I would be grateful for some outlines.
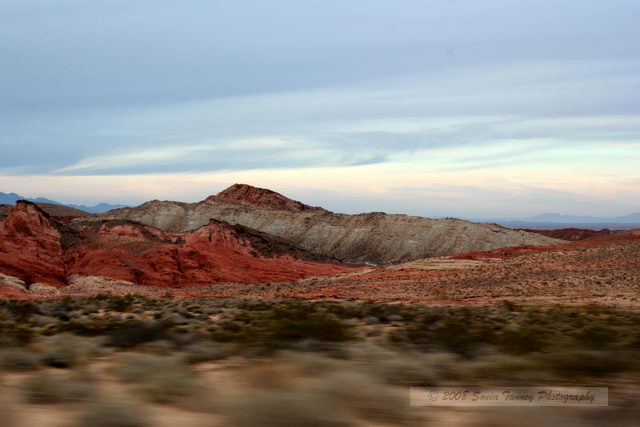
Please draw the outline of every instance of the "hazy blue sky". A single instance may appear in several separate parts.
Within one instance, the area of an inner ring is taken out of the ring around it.
[[[640,1],[484,0],[268,0],[134,0],[0,0],[0,191],[85,203],[101,201],[135,203],[155,198],[196,201],[237,181],[267,187],[304,201],[341,212],[379,211],[474,217],[525,216],[549,211],[585,215],[620,215],[640,210]]]

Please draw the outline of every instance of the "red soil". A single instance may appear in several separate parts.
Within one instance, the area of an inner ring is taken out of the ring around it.
[[[274,210],[283,210],[295,212],[307,211],[324,212],[325,210],[319,207],[313,207],[288,198],[271,190],[259,188],[244,184],[235,184],[214,196],[210,196],[205,200],[217,203],[237,205],[251,206],[263,209]]]

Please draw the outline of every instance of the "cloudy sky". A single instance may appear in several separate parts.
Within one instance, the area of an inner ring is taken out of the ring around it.
[[[238,181],[272,189],[303,201],[341,212],[381,211],[432,216],[493,217],[526,216],[547,212],[590,215],[623,215],[640,209],[640,1],[484,0],[218,0],[0,0],[0,190],[76,203],[113,202],[136,203],[151,199],[197,201]]]

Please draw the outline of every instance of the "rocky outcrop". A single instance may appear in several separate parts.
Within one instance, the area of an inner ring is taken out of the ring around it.
[[[62,261],[61,232],[56,226],[55,221],[45,212],[33,203],[21,200],[14,205],[5,219],[0,225],[0,273],[16,278],[22,281],[27,290],[32,283],[40,282],[63,286],[65,282],[65,267]]]
[[[234,185],[228,189],[201,202],[192,204],[164,201],[148,202],[138,207],[121,209],[90,217],[89,220],[126,219],[154,226],[167,231],[182,232],[195,229],[208,223],[211,218],[233,224],[238,224],[282,239],[292,245],[315,254],[333,257],[352,263],[389,264],[414,260],[426,257],[476,251],[484,251],[504,247],[531,245],[548,245],[562,243],[562,241],[528,232],[513,230],[494,224],[475,223],[456,219],[431,219],[413,216],[372,213],[355,215],[337,214],[318,208],[295,208],[296,204],[285,197],[277,194],[273,198],[282,202],[269,202],[268,191],[243,185]]]
[[[85,223],[75,225],[86,238],[84,243],[67,251],[65,262],[68,266],[69,274],[79,276],[100,276],[144,285],[182,287],[206,285],[217,282],[271,282],[296,280],[305,277],[333,274],[352,270],[344,266],[310,262],[294,258],[299,249],[285,246],[279,242],[271,243],[263,237],[218,221],[211,221],[206,225],[188,233],[168,233],[152,227],[130,222],[108,221],[100,224]],[[254,245],[255,240],[260,239],[262,246]]]
[[[206,200],[214,203],[236,205],[250,206],[255,208],[269,210],[280,210],[294,212],[327,212],[319,207],[313,207],[291,199],[271,190],[259,188],[244,184],[235,184],[214,196],[209,196]]]
[[[208,285],[220,282],[257,283],[294,280],[349,271],[354,268],[339,265],[333,260],[307,253],[280,240],[246,228],[212,220],[205,225],[187,233],[172,233],[150,226],[129,221],[117,220],[93,222],[78,221],[69,226],[55,220],[33,203],[21,201],[14,206],[0,226],[0,295],[11,295],[17,292],[32,293],[30,287],[39,295],[54,295],[58,287],[81,282],[83,277],[106,278],[105,283],[129,283],[133,285],[180,287]]]

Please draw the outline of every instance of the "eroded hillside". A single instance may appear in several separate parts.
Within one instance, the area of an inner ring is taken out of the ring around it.
[[[404,215],[392,215],[378,212],[354,215],[333,213],[320,208],[308,206],[271,191],[241,184],[237,184],[201,202],[191,204],[168,201],[152,201],[134,208],[120,209],[87,218],[96,221],[108,219],[131,220],[173,232],[189,231],[206,224],[211,218],[233,224],[238,224],[282,238],[291,244],[313,253],[337,258],[345,262],[383,265],[409,261],[432,256],[438,256],[473,251],[483,251],[510,246],[558,244],[560,240],[523,231],[512,230],[495,224],[475,223],[452,218],[433,219]]]

